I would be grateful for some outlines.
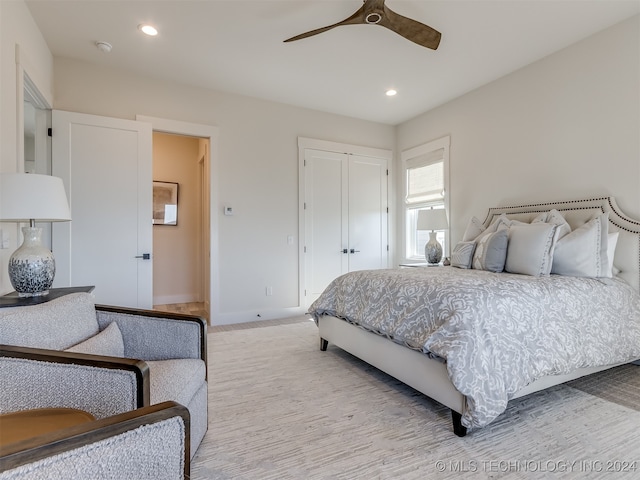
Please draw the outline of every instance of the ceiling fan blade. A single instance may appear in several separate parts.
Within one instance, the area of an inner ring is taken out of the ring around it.
[[[284,40],[284,42],[289,42],[298,40],[322,33],[339,26],[353,24],[358,24],[365,23],[364,18],[364,6],[357,11],[352,15],[346,19],[340,22],[327,26],[323,27],[297,35],[288,39]]]
[[[435,50],[438,48],[441,37],[441,33],[431,27],[409,18],[403,16],[396,13],[384,5],[384,15],[382,19],[378,24],[387,28],[417,44]]]

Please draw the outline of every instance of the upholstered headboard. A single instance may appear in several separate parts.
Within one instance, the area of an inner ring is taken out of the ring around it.
[[[609,232],[620,232],[618,239],[614,260],[614,265],[619,271],[618,275],[640,292],[640,220],[634,220],[624,215],[619,209],[613,197],[603,197],[592,199],[500,207],[490,208],[484,223],[486,227],[502,214],[506,214],[509,218],[529,222],[540,213],[555,209],[562,214],[573,230],[587,222],[596,215],[608,212],[609,216]]]

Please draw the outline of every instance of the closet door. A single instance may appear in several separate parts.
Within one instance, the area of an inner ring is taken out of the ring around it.
[[[348,157],[344,154],[306,149],[305,154],[305,247],[305,283],[306,297],[310,299],[309,304],[318,297],[332,280],[343,273],[347,272],[349,267],[348,242]]]
[[[349,271],[386,268],[388,264],[387,230],[388,226],[387,197],[387,160],[379,158],[305,149],[305,247],[305,302],[307,306],[317,298],[333,279]]]
[[[348,242],[349,253],[348,271],[387,268],[387,256],[387,224],[387,163],[384,159],[352,155],[349,155],[348,188]]]

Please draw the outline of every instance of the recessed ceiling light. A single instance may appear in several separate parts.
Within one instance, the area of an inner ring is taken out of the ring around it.
[[[387,96],[395,96],[397,93],[398,92],[394,89],[389,89],[385,92]]]
[[[156,36],[158,33],[157,29],[150,25],[146,24],[142,24],[138,26],[139,31],[140,30],[147,35],[152,36]]]

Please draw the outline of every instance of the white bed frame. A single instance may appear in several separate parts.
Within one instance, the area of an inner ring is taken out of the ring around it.
[[[332,316],[322,316],[318,322],[321,349],[325,351],[329,342],[372,365],[451,409],[454,433],[459,436],[466,436],[466,429],[460,422],[466,399],[452,384],[447,373],[446,364],[403,346]],[[484,222],[486,227],[498,216],[504,213],[510,218],[530,222],[538,213],[556,209],[561,212],[573,230],[591,219],[596,214],[609,212],[609,232],[620,232],[613,265],[620,271],[617,275],[640,291],[640,221],[632,220],[620,212],[613,197],[603,197],[594,199],[491,208]],[[543,377],[517,392],[512,398],[516,398],[619,365],[613,365],[580,369],[569,374]]]

